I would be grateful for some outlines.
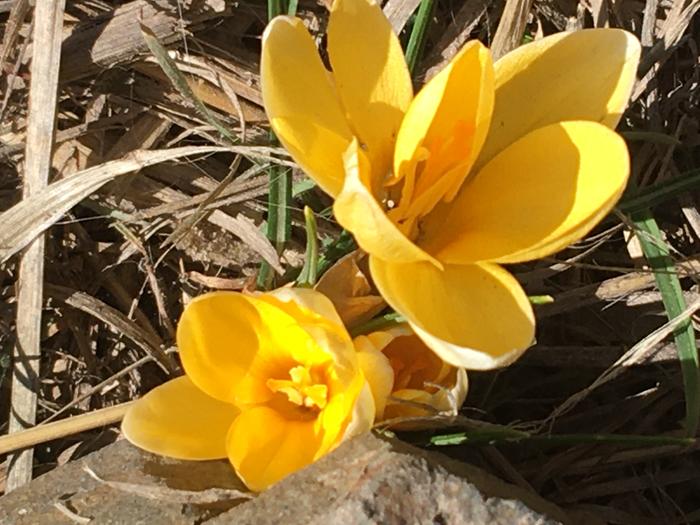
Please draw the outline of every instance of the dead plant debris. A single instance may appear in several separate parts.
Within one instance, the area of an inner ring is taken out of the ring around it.
[[[341,232],[328,210],[330,202],[294,168],[291,239],[281,252],[263,235],[267,212],[267,168],[293,165],[284,151],[270,143],[258,78],[260,37],[267,15],[264,1],[180,0],[72,0],[63,14],[55,138],[47,187],[24,193],[30,159],[25,151],[33,132],[29,109],[34,9],[28,0],[0,2],[1,47],[0,164],[0,428],[7,433],[13,353],[18,337],[18,290],[31,285],[19,272],[21,251],[43,233],[43,303],[39,336],[42,353],[37,381],[37,422],[96,411],[135,399],[178,371],[172,350],[176,320],[188,298],[212,289],[253,289],[261,259],[274,269],[277,283],[289,282],[301,269],[305,242],[303,208],[308,205],[317,213],[322,256],[327,263],[349,253],[338,240]],[[629,446],[592,437],[621,434],[683,438],[686,392],[672,335],[680,320],[669,323],[651,262],[645,259],[629,220],[640,202],[653,213],[683,288],[687,314],[696,324],[700,246],[700,78],[698,0],[534,0],[522,1],[438,0],[435,6],[415,84],[422,84],[469,39],[478,38],[502,53],[521,42],[566,29],[609,26],[624,28],[640,36],[644,49],[637,86],[620,128],[630,141],[634,183],[618,209],[586,240],[556,257],[513,269],[531,294],[554,299],[538,307],[538,342],[521,361],[503,371],[471,374],[463,429],[506,435],[476,444],[444,446],[440,450],[471,461],[564,507],[569,512],[617,524],[700,523],[700,457],[697,446]],[[35,446],[34,475],[85,454],[117,436],[112,430],[91,430]],[[388,0],[386,9],[395,28],[409,31],[417,0]],[[326,21],[326,2],[300,2],[299,12],[320,35]],[[405,434],[405,439],[428,444],[434,434]],[[571,440],[544,439],[565,434]]]

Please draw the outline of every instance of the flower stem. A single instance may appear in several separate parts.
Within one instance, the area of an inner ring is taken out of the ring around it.
[[[695,445],[698,441],[693,438],[682,438],[666,436],[627,435],[621,434],[561,434],[535,435],[520,431],[509,430],[497,431],[488,430],[484,431],[478,431],[432,436],[429,442],[431,446],[453,446],[467,443],[472,444],[495,444],[508,442],[512,443],[526,441],[532,443],[537,443],[553,445],[569,445],[601,443],[637,447],[675,445],[683,447]]]

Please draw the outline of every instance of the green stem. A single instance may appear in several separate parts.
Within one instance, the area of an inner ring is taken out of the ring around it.
[[[381,316],[373,318],[369,321],[351,329],[349,331],[352,337],[355,337],[359,335],[364,335],[373,332],[387,329],[406,322],[406,319],[401,315],[395,312],[391,312]]]
[[[519,431],[511,430],[501,431],[474,431],[435,436],[430,439],[429,444],[435,446],[451,446],[463,444],[491,444],[524,442],[540,444],[559,445],[604,444],[611,444],[636,447],[644,447],[674,445],[683,447],[695,445],[697,440],[693,438],[682,438],[663,436],[658,436],[603,434],[564,434],[534,435]]]
[[[268,14],[268,19],[271,20],[275,17],[282,14],[286,11],[285,6],[284,0],[267,0]]]
[[[318,252],[317,225],[313,211],[310,207],[305,206],[304,211],[306,234],[307,239],[306,243],[305,260],[302,270],[297,280],[298,286],[311,287],[316,284],[318,273]]]

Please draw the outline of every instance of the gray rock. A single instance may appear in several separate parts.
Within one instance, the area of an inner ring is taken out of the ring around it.
[[[207,525],[235,524],[240,525],[304,525],[319,524],[358,525],[363,524],[410,525],[414,524],[447,525],[550,525],[570,521],[560,509],[535,495],[504,482],[477,468],[451,460],[439,454],[424,451],[397,441],[380,439],[370,433],[348,442],[312,466],[286,478],[251,501],[237,507],[209,521]]]
[[[186,462],[164,458],[144,452],[121,440],[77,461],[68,463],[34,480],[27,485],[0,498],[0,525],[74,525],[81,522],[102,525],[191,525],[203,522],[242,501],[224,501],[207,504],[194,504],[181,497],[181,491],[202,491],[216,487],[245,490],[226,461]],[[85,464],[104,481],[124,483],[120,488],[95,480],[82,469]]]
[[[121,441],[79,460],[55,469],[24,487],[0,498],[0,524],[57,525],[81,523],[138,525],[249,524],[253,525],[364,524],[433,524],[546,525],[572,522],[561,509],[524,490],[506,483],[474,467],[394,441],[368,434],[348,442],[315,464],[283,480],[253,500],[233,499],[230,491],[222,498],[213,488],[244,490],[226,461],[184,462],[154,456]],[[82,468],[88,465],[104,482],[93,479]]]

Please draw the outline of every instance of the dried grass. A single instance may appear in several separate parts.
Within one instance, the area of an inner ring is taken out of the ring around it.
[[[27,1],[0,2],[0,21],[4,29],[0,60],[4,69],[0,130],[0,364],[2,414],[9,414],[10,353],[17,340],[17,290],[24,286],[18,272],[19,252],[43,232],[46,236],[37,421],[49,421],[93,412],[135,399],[175,372],[174,323],[186,299],[207,290],[252,288],[261,259],[277,270],[279,283],[293,279],[300,270],[304,252],[303,205],[309,205],[317,214],[322,259],[326,262],[343,254],[331,241],[341,233],[326,211],[330,201],[316,190],[306,191],[300,174],[295,171],[291,239],[280,253],[262,232],[267,213],[265,168],[292,165],[282,150],[269,144],[258,79],[259,42],[267,7],[262,1],[180,0],[181,15],[174,3],[146,1],[71,1],[66,7],[53,157],[48,187],[22,200],[28,121],[28,64],[34,49],[29,38],[32,12]],[[531,295],[550,295],[555,301],[538,306],[539,342],[515,365],[501,372],[471,374],[471,391],[462,412],[494,432],[518,431],[519,439],[492,440],[493,446],[454,445],[440,450],[474,462],[557,503],[586,523],[591,515],[613,524],[700,522],[696,493],[700,482],[698,447],[624,445],[584,439],[597,434],[632,434],[662,438],[681,437],[686,398],[680,369],[668,321],[653,274],[629,235],[630,223],[613,214],[591,237],[552,259],[513,268]],[[636,186],[650,191],[644,205],[652,207],[678,271],[690,315],[696,313],[700,218],[693,182],[676,192],[663,191],[700,166],[700,123],[697,1],[637,0],[600,1],[548,0],[493,2],[437,1],[415,77],[422,83],[470,37],[508,49],[523,39],[564,29],[608,25],[626,28],[641,37],[645,50],[633,101],[620,127],[629,133]],[[35,448],[35,475],[116,437],[113,428],[68,435]],[[187,84],[176,89],[151,54],[141,26],[168,51],[167,56]],[[416,0],[389,1],[395,27],[410,27]],[[323,4],[301,3],[300,14],[317,30],[326,23]],[[540,428],[553,435],[581,436],[565,443],[522,439],[522,432]],[[404,438],[424,443],[436,435],[406,434]],[[641,349],[645,359],[622,359]]]

